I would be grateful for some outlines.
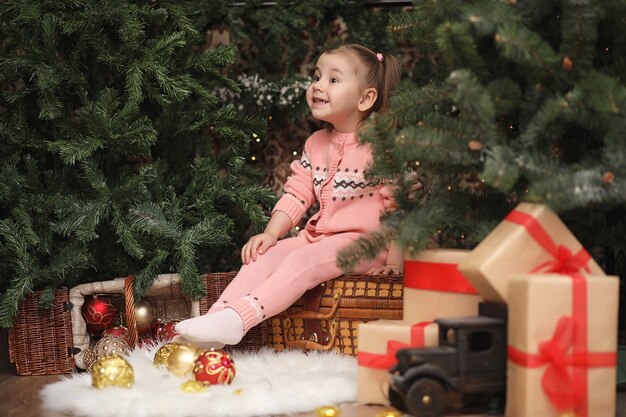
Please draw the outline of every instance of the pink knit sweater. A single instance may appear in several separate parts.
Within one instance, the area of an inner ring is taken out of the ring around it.
[[[334,131],[318,130],[307,139],[301,159],[291,162],[292,173],[285,183],[283,195],[277,203],[273,211],[281,210],[291,218],[293,225],[297,224],[315,200],[319,202],[319,211],[310,218],[306,226],[307,231],[318,234],[332,234],[346,232],[354,232],[365,233],[378,228],[380,224],[380,215],[384,210],[382,197],[379,192],[381,186],[370,182],[364,177],[364,171],[371,163],[371,149],[369,144],[359,144],[354,133],[342,133]]]

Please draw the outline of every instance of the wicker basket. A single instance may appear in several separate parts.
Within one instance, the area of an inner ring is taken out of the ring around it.
[[[47,309],[41,309],[39,305],[41,291],[36,291],[29,296],[20,304],[13,326],[8,331],[9,358],[11,362],[15,364],[18,375],[33,375],[66,374],[71,373],[74,369],[74,363],[69,349],[72,345],[72,337],[69,296],[67,289],[63,288],[56,290],[52,307]]]
[[[271,342],[276,350],[291,349],[320,350],[335,350],[344,354],[356,356],[358,349],[358,324],[372,320],[383,319],[402,320],[403,308],[403,275],[344,275],[310,290],[300,299],[284,312],[270,319],[271,325]]]

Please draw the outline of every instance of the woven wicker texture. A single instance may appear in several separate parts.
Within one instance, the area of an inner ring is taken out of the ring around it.
[[[20,305],[13,325],[8,332],[10,361],[15,364],[18,375],[33,375],[66,374],[71,373],[74,369],[74,363],[70,356],[68,349],[72,344],[71,320],[69,306],[69,295],[67,289],[58,289],[55,293],[54,303],[51,308],[41,309],[39,305],[41,291],[36,291],[24,300]]]
[[[401,320],[403,312],[403,275],[384,275],[380,276],[362,275],[345,275],[320,285],[324,286],[318,309],[309,307],[312,311],[305,311],[305,301],[304,297],[295,302],[287,311],[270,319],[272,343],[277,351],[289,348],[319,349],[328,350],[333,349],[344,354],[356,356],[358,349],[358,324],[372,320],[383,319]],[[319,322],[320,334],[305,334],[305,320],[307,319]]]

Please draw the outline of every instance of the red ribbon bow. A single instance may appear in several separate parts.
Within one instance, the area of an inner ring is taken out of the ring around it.
[[[399,349],[413,347],[424,347],[425,339],[424,328],[433,322],[426,321],[424,322],[420,322],[411,326],[410,344],[394,340],[387,340],[386,352],[383,354],[377,354],[358,351],[357,356],[358,365],[372,368],[385,369],[389,369],[394,366],[397,362],[396,354]]]
[[[610,367],[616,366],[617,357],[615,352],[599,353],[579,352],[568,354],[568,352],[573,345],[575,337],[575,320],[569,316],[564,316],[558,322],[552,338],[539,344],[538,354],[530,354],[521,351],[512,346],[508,346],[508,359],[519,366],[535,368],[548,365],[542,377],[542,387],[546,395],[559,412],[575,409],[585,403],[587,394],[587,387],[583,384],[578,383],[568,368]]]
[[[542,263],[533,268],[530,272],[553,272],[566,274],[575,273],[584,270],[589,273],[591,269],[586,265],[591,257],[585,249],[581,248],[579,252],[575,254],[568,248],[562,245],[557,245],[537,220],[528,214],[517,210],[514,210],[506,216],[505,220],[519,225],[525,228],[535,241],[545,249],[554,259]]]

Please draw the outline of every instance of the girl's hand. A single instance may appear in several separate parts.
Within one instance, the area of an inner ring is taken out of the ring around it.
[[[370,269],[367,273],[369,275],[398,275],[402,273],[402,268],[399,268],[401,267],[394,265],[390,264],[388,265],[383,266],[385,267],[374,268]]]
[[[398,206],[394,195],[399,186],[393,185],[386,185],[381,188],[380,193],[383,198],[383,202],[384,208],[386,212],[391,212],[396,210]],[[419,191],[423,187],[422,183],[416,180],[416,181],[411,187],[410,191],[408,195],[409,199],[414,199],[417,191]]]
[[[266,252],[270,247],[274,246],[277,242],[277,238],[273,235],[269,233],[262,233],[254,236],[250,238],[248,242],[244,245],[241,251],[241,259],[243,264],[247,264],[257,260],[257,254],[262,254]]]

